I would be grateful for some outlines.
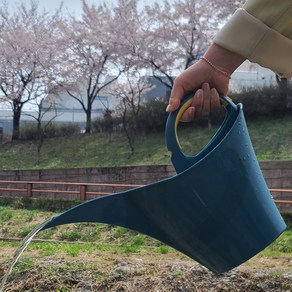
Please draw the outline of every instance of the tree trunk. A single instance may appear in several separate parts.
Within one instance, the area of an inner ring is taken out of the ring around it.
[[[130,146],[131,152],[132,154],[134,151],[134,135],[131,135],[131,132],[128,127],[127,114],[127,108],[125,99],[123,99],[124,108],[122,118],[122,122],[123,128],[127,138],[129,146]]]
[[[127,122],[123,120],[123,128],[127,138],[128,142],[131,152],[132,154],[134,151],[134,134],[132,134],[127,125]]]
[[[41,123],[42,122],[38,121],[37,129],[38,135],[37,153],[37,166],[40,163],[41,151],[43,145],[44,139],[44,134]]]
[[[91,115],[92,110],[90,109],[92,109],[91,105],[89,105],[86,111],[86,123],[85,134],[90,134],[92,130]]]
[[[20,123],[21,111],[21,107],[18,105],[16,105],[13,110],[13,129],[12,140],[19,140],[20,132]]]

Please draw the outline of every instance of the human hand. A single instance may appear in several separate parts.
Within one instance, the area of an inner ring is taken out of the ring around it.
[[[213,44],[207,51],[205,55],[208,61],[201,59],[188,68],[175,79],[168,105],[166,109],[167,112],[175,111],[179,106],[182,99],[189,93],[199,90],[193,101],[191,106],[187,109],[182,118],[185,121],[189,121],[198,118],[203,115],[208,116],[213,110],[213,105],[216,111],[217,109],[219,97],[216,102],[215,92],[226,95],[228,91],[230,77],[227,75],[231,75],[234,71],[245,59],[242,57],[215,44]],[[205,84],[209,84],[209,90]],[[201,87],[203,91],[199,91]],[[207,98],[206,102],[203,101]]]
[[[209,84],[207,83],[203,83],[202,88],[198,89],[195,93],[193,97],[191,106],[183,113],[181,120],[183,122],[189,122],[193,120],[195,120],[201,117],[209,117],[211,113],[218,112],[219,112],[220,106],[220,100],[218,91],[214,88],[211,89]]]
[[[195,94],[191,105],[184,113],[181,120],[184,121],[190,121],[202,117],[208,117],[212,111],[218,111],[219,103],[220,105],[218,92],[225,94],[227,94],[229,82],[229,78],[221,73],[215,70],[207,63],[203,60],[199,60],[175,79],[168,106],[166,110],[167,112],[171,112],[175,110],[179,107],[181,101],[185,96],[187,94],[191,92],[195,92]]]

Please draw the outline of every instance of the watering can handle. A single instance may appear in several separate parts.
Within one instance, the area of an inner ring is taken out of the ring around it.
[[[194,157],[188,156],[183,153],[180,145],[178,139],[177,130],[178,124],[183,114],[191,105],[194,94],[193,93],[186,96],[182,101],[179,108],[175,111],[169,114],[166,124],[165,135],[167,149],[171,152],[171,157],[172,163],[178,173],[183,171],[190,167],[194,164],[196,160],[196,156]],[[226,111],[226,116],[225,121],[229,115],[236,114],[238,109],[237,105],[235,105],[229,97],[220,94],[220,103],[225,107]],[[211,143],[209,141],[208,145]]]

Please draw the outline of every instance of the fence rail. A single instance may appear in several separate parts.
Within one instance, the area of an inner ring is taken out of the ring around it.
[[[38,197],[32,195],[41,193],[52,194],[79,195],[79,199],[82,201],[86,201],[88,195],[95,196],[102,196],[114,193],[119,191],[126,190],[142,186],[143,185],[127,184],[119,184],[97,183],[61,182],[35,181],[15,181],[7,180],[9,181],[0,180],[0,191],[9,192],[17,192],[24,193],[24,196],[29,197]],[[67,190],[63,190],[57,187],[72,187],[75,189]],[[88,190],[89,187],[103,189],[102,191]],[[23,186],[21,187],[15,187],[15,185]],[[49,189],[43,187],[49,186]],[[110,190],[103,190],[107,188]],[[9,186],[13,185],[13,187]]]
[[[144,185],[126,184],[120,184],[98,183],[64,182],[33,181],[22,181],[0,180],[0,197],[2,192],[13,192],[24,193],[24,196],[31,197],[39,197],[33,195],[36,194],[45,193],[50,194],[79,195],[79,199],[82,201],[86,201],[89,196],[102,196],[134,188],[143,186]],[[275,198],[274,200],[277,205],[292,205],[292,193],[292,189],[287,189],[271,188],[270,191],[272,193],[281,194],[286,193],[289,197],[291,194],[291,198],[287,199],[283,199]],[[65,187],[73,187],[73,190],[63,190],[59,188],[60,186]],[[96,188],[102,188],[102,191],[93,190],[89,190],[89,187]],[[49,189],[43,187],[45,186],[49,186]],[[106,188],[109,188],[109,190],[105,191]],[[21,186],[23,187],[16,187]]]
[[[291,198],[283,200],[281,199],[274,199],[274,201],[277,205],[281,204],[292,205],[292,189],[286,189],[273,188],[269,189],[271,193],[288,193],[286,194],[291,195]]]

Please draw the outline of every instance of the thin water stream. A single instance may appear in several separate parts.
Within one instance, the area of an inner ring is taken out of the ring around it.
[[[38,226],[33,229],[23,240],[21,244],[17,249],[14,254],[13,258],[12,258],[7,270],[4,276],[0,285],[0,292],[4,292],[5,285],[9,276],[11,273],[13,269],[13,268],[28,245],[32,240],[42,229],[48,222],[52,220],[52,218],[50,218]]]

